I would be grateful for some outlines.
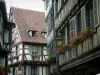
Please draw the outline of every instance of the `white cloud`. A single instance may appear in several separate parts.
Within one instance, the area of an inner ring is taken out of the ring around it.
[[[44,1],[40,0],[5,0],[7,4],[8,12],[11,5],[12,6],[21,8],[34,10],[39,11],[44,11]]]

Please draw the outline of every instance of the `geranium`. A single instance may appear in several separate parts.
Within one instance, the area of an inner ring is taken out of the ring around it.
[[[61,54],[65,52],[68,47],[69,49],[69,46],[65,44],[63,44],[57,48],[56,49],[56,53],[57,55]]]
[[[81,40],[82,41],[83,41],[87,38],[88,38],[92,35],[92,31],[87,27],[86,28],[82,30],[79,34],[79,36]]]
[[[87,27],[84,29],[80,31],[82,32],[79,32],[79,35],[75,37],[70,40],[70,46],[76,46],[80,44],[82,42],[87,38],[88,38],[92,35],[92,31]]]
[[[76,45],[80,44],[81,40],[79,36],[77,36],[73,38],[70,40],[70,46],[78,46]]]

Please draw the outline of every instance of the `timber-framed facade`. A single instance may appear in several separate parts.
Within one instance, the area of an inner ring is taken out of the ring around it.
[[[55,31],[53,37],[54,35],[54,39],[55,43],[53,46],[54,47],[53,52],[55,52],[56,60],[57,60],[56,64],[51,66],[52,74],[57,75],[59,74],[64,75],[96,75],[100,73],[100,68],[99,61],[98,61],[100,58],[100,39],[99,41],[100,35],[100,1],[98,0],[49,0],[51,1],[45,0],[45,2],[46,6],[50,7],[50,2],[52,2],[51,7],[52,8],[54,9],[53,14],[55,16],[49,16],[52,17],[54,22],[53,27],[53,31]],[[60,54],[61,53],[56,53],[59,48],[61,48],[62,44],[65,45],[66,45],[65,51],[64,52]],[[81,37],[81,39],[85,38],[81,36],[81,34],[82,36],[87,29],[90,33],[87,33],[88,36],[92,33],[90,37],[84,37],[86,38],[85,39],[80,41],[79,37],[80,38]],[[46,20],[46,22],[49,23],[47,20],[51,11],[50,10],[48,14],[47,10],[45,14]],[[62,43],[58,46],[58,44],[60,44],[55,41],[59,41]],[[77,36],[78,40],[79,41],[75,41]],[[53,39],[49,40],[52,41],[52,40]],[[50,47],[49,45],[48,49]],[[51,53],[50,53],[51,55],[53,54]],[[56,45],[56,50],[55,48]],[[50,48],[49,50],[51,50]],[[58,39],[59,37],[59,40]]]

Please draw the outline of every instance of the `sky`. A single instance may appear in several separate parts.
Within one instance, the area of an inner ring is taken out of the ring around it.
[[[33,10],[40,11],[44,12],[44,1],[42,0],[4,0],[6,1],[7,11],[8,12],[9,12],[10,6],[21,8]]]

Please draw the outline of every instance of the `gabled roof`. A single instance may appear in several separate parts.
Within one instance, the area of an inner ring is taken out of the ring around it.
[[[31,10],[23,9],[19,8],[11,7],[12,14],[13,14],[15,19],[15,23],[17,26],[19,31],[20,37],[21,35],[22,42],[32,43],[36,43],[45,44],[47,43],[46,39],[45,39],[41,37],[41,33],[45,28],[46,30],[47,24],[46,26],[45,19],[44,12],[35,11]],[[33,38],[28,35],[28,30],[31,30],[36,31],[36,38]]]

